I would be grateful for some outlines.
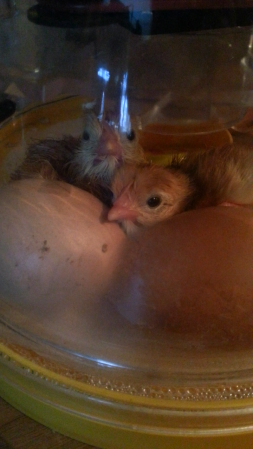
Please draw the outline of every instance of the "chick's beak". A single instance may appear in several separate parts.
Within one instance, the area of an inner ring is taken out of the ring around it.
[[[133,221],[137,218],[137,214],[136,212],[125,207],[121,207],[117,205],[113,205],[108,214],[108,221],[117,221],[128,220]]]
[[[118,222],[125,220],[135,221],[138,215],[137,211],[133,206],[133,202],[129,194],[129,186],[127,186],[123,191],[121,194],[114,203],[111,209],[109,210],[108,215],[108,221],[120,221]]]
[[[122,158],[123,148],[122,144],[120,142],[119,137],[115,130],[107,123],[105,122],[103,125],[102,129],[102,133],[100,138],[98,144],[96,151],[97,151],[97,155],[101,157],[108,156],[113,156],[117,158],[119,160]]]

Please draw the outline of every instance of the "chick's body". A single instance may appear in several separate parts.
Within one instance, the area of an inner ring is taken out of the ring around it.
[[[249,206],[253,205],[253,149],[232,145],[213,149],[203,152],[189,155],[182,160],[176,167],[181,170],[191,179],[195,186],[195,193],[192,199],[192,203],[191,208],[199,208],[220,205],[226,203],[233,205],[240,205]]]

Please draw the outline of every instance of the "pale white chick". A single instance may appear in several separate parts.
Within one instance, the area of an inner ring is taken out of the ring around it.
[[[144,155],[141,147],[138,142],[136,133],[132,130],[127,133],[120,132],[117,128],[114,123],[107,118],[100,122],[92,111],[87,110],[86,115],[86,120],[81,142],[79,146],[74,153],[73,157],[68,164],[68,173],[78,182],[82,182],[83,178],[88,177],[87,179],[100,180],[109,186],[116,169],[124,162],[134,162],[138,163],[144,160]]]
[[[188,200],[193,194],[193,190],[189,178],[179,170],[171,168],[166,169],[150,164],[132,165],[134,164],[124,164],[116,173],[113,179],[111,187],[113,194],[113,204],[108,213],[108,221],[118,221],[128,235],[137,230],[137,226],[151,226],[172,216],[186,209]]]
[[[85,121],[82,136],[78,137],[67,135],[60,139],[48,139],[40,140],[31,145],[27,149],[26,156],[22,164],[11,176],[12,180],[30,177],[41,177],[45,179],[61,180],[86,190],[93,194],[106,204],[111,204],[111,191],[108,189],[115,171],[123,162],[134,161],[138,163],[144,159],[143,151],[138,143],[136,134],[132,130],[127,133],[121,133],[116,129],[115,124],[105,120],[100,122],[92,110],[86,107],[85,112]]]

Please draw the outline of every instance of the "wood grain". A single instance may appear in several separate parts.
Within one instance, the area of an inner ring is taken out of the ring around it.
[[[50,449],[98,449],[92,446],[82,443],[59,434],[51,430],[27,417],[0,398],[0,449],[33,449],[37,448]]]

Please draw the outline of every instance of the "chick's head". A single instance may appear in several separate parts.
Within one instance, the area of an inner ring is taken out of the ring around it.
[[[150,226],[167,219],[173,215],[183,210],[185,202],[190,190],[188,178],[181,172],[170,169],[165,169],[153,165],[148,164],[141,166],[123,166],[117,173],[112,184],[112,189],[114,197],[113,206],[110,210],[108,216],[108,221],[117,221],[126,227],[127,222],[132,221],[135,225]]]

